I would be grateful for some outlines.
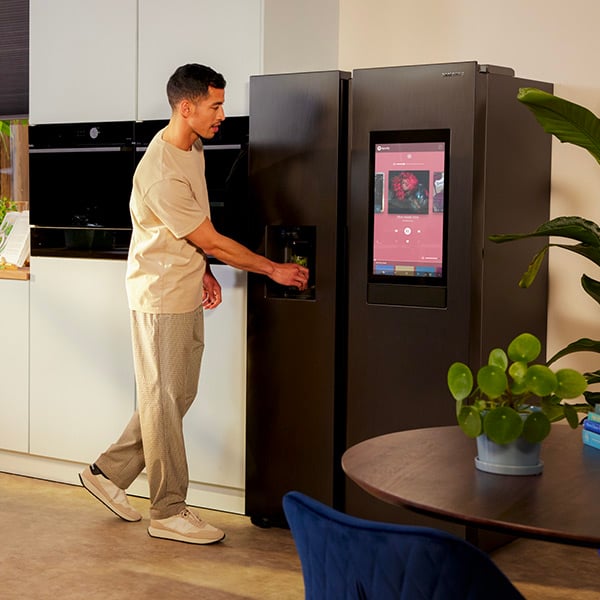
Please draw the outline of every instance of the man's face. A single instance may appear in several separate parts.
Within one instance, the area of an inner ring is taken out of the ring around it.
[[[224,89],[220,89],[209,87],[209,95],[195,102],[190,102],[190,113],[188,117],[188,124],[197,135],[207,139],[213,138],[218,131],[220,125],[225,118],[223,106],[224,102]]]

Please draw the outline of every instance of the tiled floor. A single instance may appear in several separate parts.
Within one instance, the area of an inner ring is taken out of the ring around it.
[[[246,517],[199,509],[200,515],[227,532],[226,541],[213,546],[198,546],[149,538],[146,532],[148,521],[126,523],[114,516],[82,488],[0,473],[0,600],[96,600],[178,599],[193,600],[300,600],[304,598],[301,569],[289,531],[276,528],[262,529],[253,526]],[[593,550],[522,540],[495,552],[494,559],[529,600],[600,600],[600,556]],[[147,516],[148,500],[131,497],[132,505]]]

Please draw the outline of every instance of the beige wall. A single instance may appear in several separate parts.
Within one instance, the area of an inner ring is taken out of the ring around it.
[[[555,93],[586,106],[600,116],[600,36],[598,32],[600,4],[595,0],[506,0],[493,2],[489,0],[369,0],[339,0],[339,68],[347,70],[366,67],[474,60],[478,62],[512,67],[518,76],[555,83]],[[580,337],[600,338],[600,307],[580,289],[579,278],[583,270],[600,280],[600,272],[589,263],[571,253],[554,249],[551,254],[550,266],[551,274],[549,309],[549,354]],[[553,145],[552,216],[575,214],[600,222],[600,167],[584,150],[561,144],[555,140]],[[596,368],[598,356],[586,354],[564,359],[562,365],[572,364],[582,368]],[[524,255],[524,269],[530,257]]]

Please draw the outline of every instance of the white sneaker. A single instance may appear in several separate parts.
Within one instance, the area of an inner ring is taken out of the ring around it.
[[[198,516],[187,508],[178,514],[164,519],[155,519],[151,520],[148,530],[149,535],[153,537],[196,544],[210,544],[221,541],[225,537],[225,533],[221,530],[212,526],[198,517]]]
[[[118,487],[102,474],[94,474],[89,466],[78,475],[84,488],[122,519],[131,522],[141,521],[142,515],[129,504],[127,497],[124,491]]]

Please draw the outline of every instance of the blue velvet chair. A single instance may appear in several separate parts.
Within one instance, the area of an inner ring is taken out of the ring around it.
[[[522,596],[486,554],[464,540],[443,531],[431,528],[380,523],[357,518],[339,512],[294,490],[284,495],[283,506],[301,562],[307,600],[524,600]]]

